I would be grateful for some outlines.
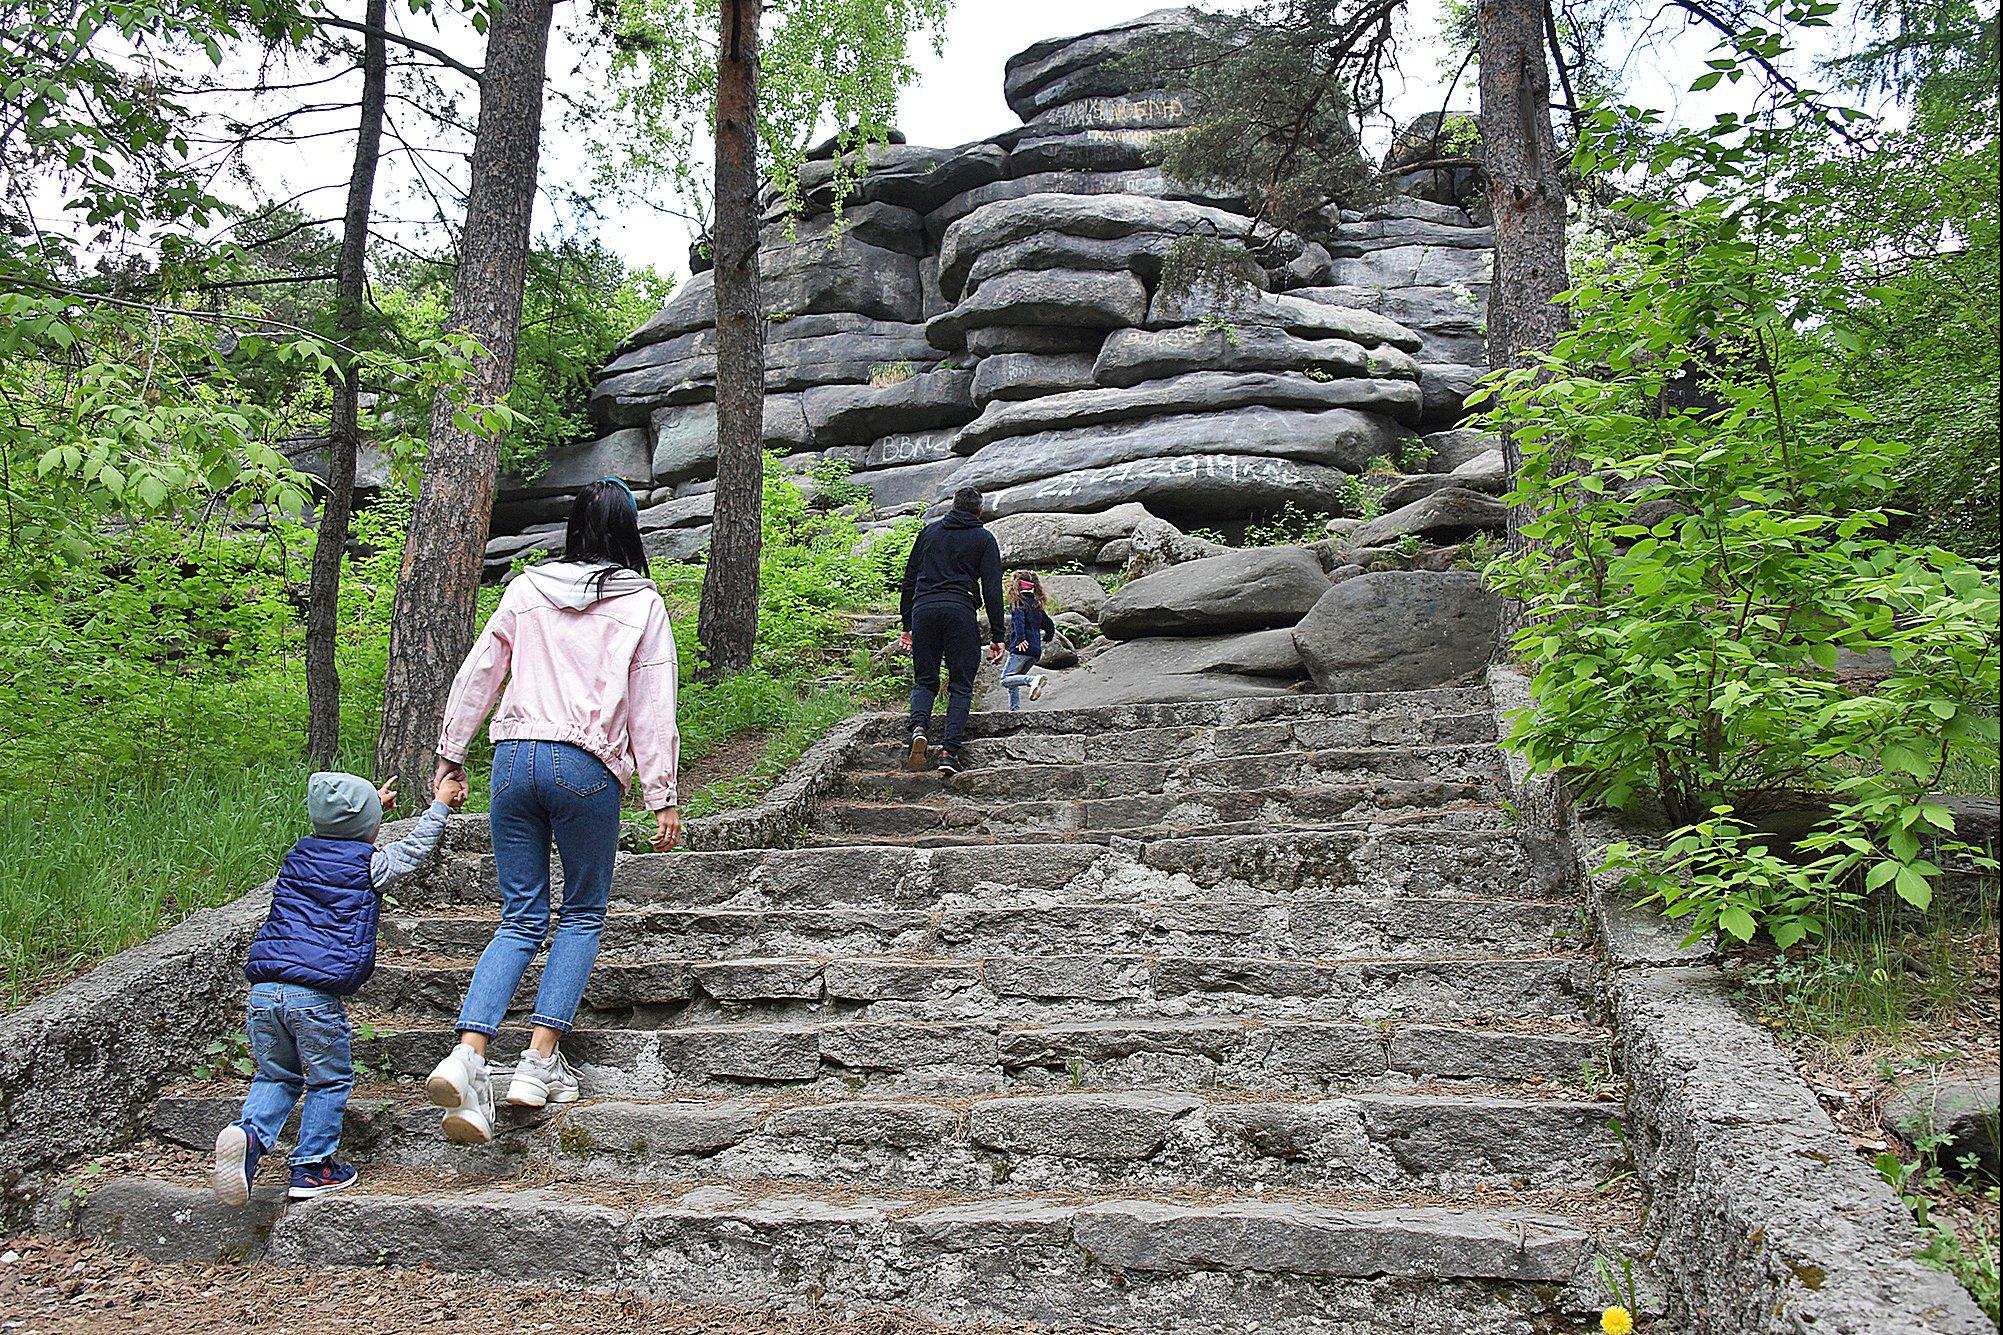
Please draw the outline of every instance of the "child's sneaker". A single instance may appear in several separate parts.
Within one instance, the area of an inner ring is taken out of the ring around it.
[[[486,1061],[468,1045],[461,1043],[435,1067],[427,1081],[427,1096],[434,1105],[447,1109],[443,1121],[443,1130],[448,1140],[463,1144],[486,1144],[493,1138],[493,1101],[490,1073]]]
[[[524,1052],[515,1068],[506,1101],[511,1105],[539,1109],[549,1103],[565,1104],[577,1101],[580,1091],[578,1078],[558,1051],[545,1058],[530,1048]]]
[[[219,1202],[225,1206],[240,1207],[248,1204],[252,1182],[260,1160],[267,1147],[262,1145],[254,1132],[240,1124],[230,1124],[218,1134],[211,1177],[212,1185]]]
[[[961,772],[962,767],[956,750],[941,750],[937,766],[939,773],[944,776],[950,776]]]
[[[914,772],[922,772],[926,767],[926,758],[928,739],[924,731],[914,730],[910,735],[907,759],[907,770]]]
[[[1048,680],[1047,674],[1036,674],[1032,679],[1028,692],[1028,698],[1032,701],[1039,700],[1044,691]]]
[[[317,1164],[298,1166],[292,1168],[288,1200],[306,1200],[351,1186],[358,1180],[359,1174],[355,1168],[330,1159]]]

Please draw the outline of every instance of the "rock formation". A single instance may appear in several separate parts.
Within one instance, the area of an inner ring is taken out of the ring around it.
[[[1146,520],[1230,530],[1292,504],[1307,512],[1356,514],[1356,476],[1374,461],[1412,457],[1420,431],[1452,426],[1479,369],[1490,233],[1457,207],[1401,195],[1363,214],[1341,213],[1311,237],[1258,229],[1257,264],[1241,281],[1163,282],[1178,247],[1245,241],[1255,230],[1245,202],[1171,180],[1158,165],[1163,139],[1191,120],[1190,99],[1172,89],[1131,88],[1133,63],[1118,60],[1144,38],[1189,21],[1185,10],[1166,10],[1100,32],[1037,44],[1007,62],[1004,92],[1024,125],[975,144],[942,150],[900,143],[876,150],[838,220],[832,215],[832,161],[809,161],[801,179],[806,212],[790,224],[770,198],[761,257],[767,313],[765,442],[803,476],[825,461],[844,463],[884,517],[922,511],[961,484],[982,486],[1004,523],[1035,539],[1015,559],[1109,566],[1129,559]],[[588,409],[600,438],[560,453],[540,478],[506,484],[496,508],[490,572],[557,544],[568,495],[595,477],[620,476],[640,496],[649,551],[681,559],[704,546],[716,455],[714,293],[709,274],[696,274],[630,339],[595,382]],[[1455,476],[1409,494],[1455,491],[1414,518],[1432,526],[1480,507],[1479,480]]]

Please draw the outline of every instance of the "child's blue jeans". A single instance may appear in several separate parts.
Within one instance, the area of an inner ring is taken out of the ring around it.
[[[247,1012],[247,1031],[255,1072],[239,1121],[267,1151],[276,1142],[297,1103],[300,1113],[299,1132],[290,1162],[294,1167],[317,1164],[333,1158],[339,1143],[345,1108],[354,1084],[349,1020],[340,996],[289,983],[259,982],[251,987]]]
[[[617,848],[623,790],[603,763],[584,749],[562,743],[518,740],[501,742],[495,747],[490,796],[490,829],[501,903],[501,925],[477,963],[457,1025],[458,1031],[495,1035],[527,968],[551,930],[551,844],[562,860],[565,886],[530,1022],[568,1033],[598,952]]]
[[[1034,677],[1032,670],[1038,661],[1025,654],[1010,651],[1005,660],[1000,681],[1008,690],[1011,712],[1021,711],[1021,690],[1033,683]]]

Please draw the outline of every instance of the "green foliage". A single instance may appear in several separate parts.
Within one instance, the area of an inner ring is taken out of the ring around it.
[[[673,280],[645,266],[633,270],[602,241],[565,238],[539,240],[530,249],[516,367],[505,401],[513,416],[501,439],[502,470],[530,481],[542,474],[550,452],[586,438],[591,433],[583,411],[591,381],[628,335],[659,309],[673,291]],[[386,267],[377,301],[403,342],[421,341],[445,328],[454,273],[447,265],[404,263]],[[415,423],[425,423],[429,405],[409,403],[404,412]]]
[[[1311,545],[1327,536],[1327,523],[1331,516],[1321,512],[1308,512],[1289,500],[1278,513],[1263,521],[1247,524],[1243,546]]]
[[[1519,720],[1511,742],[1540,770],[1563,770],[1586,797],[1620,808],[1651,802],[1680,827],[1654,851],[1625,846],[1614,855],[1650,900],[1692,929],[1748,941],[1763,928],[1781,947],[1826,934],[1879,890],[1923,910],[1953,843],[1947,810],[1926,800],[1957,751],[1994,755],[1999,610],[1995,574],[1946,550],[1898,541],[1891,498],[1918,443],[1865,392],[1885,367],[1923,378],[1891,336],[1909,294],[1863,285],[1849,268],[1861,219],[1841,187],[1854,155],[1830,150],[1828,136],[1851,118],[1799,97],[1782,114],[1751,122],[1731,113],[1691,130],[1663,133],[1653,112],[1597,110],[1587,117],[1577,156],[1582,168],[1648,173],[1653,188],[1615,205],[1632,235],[1582,270],[1569,298],[1577,324],[1539,364],[1492,378],[1484,426],[1514,433],[1524,455],[1515,501],[1531,510],[1524,551],[1489,567],[1496,587],[1522,600],[1528,619],[1513,648],[1533,668],[1537,710]],[[1805,839],[1759,835],[1751,815],[1805,793],[1827,798],[1828,813]],[[1869,693],[1852,693],[1834,675],[1843,653],[1882,655],[1890,675]],[[1763,39],[1713,62],[1721,78],[1772,44]],[[1937,233],[1969,222],[1936,212],[1898,225]]]
[[[1966,1238],[1956,1224],[1935,1214],[1934,1200],[1949,1189],[1947,1178],[1936,1158],[1943,1141],[1936,1137],[1926,1137],[1916,1148],[1915,1158],[1907,1162],[1891,1151],[1881,1152],[1873,1163],[1883,1180],[1896,1191],[1928,1240],[1920,1255],[1927,1264],[1954,1275],[1993,1323],[1999,1320],[1999,1306],[2003,1304],[2003,1276],[1999,1276],[1999,1238],[1992,1222],[2002,1195],[1995,1185],[1962,1194],[1977,1198],[1981,1204],[1963,1215],[1963,1224],[1970,1236]]]
[[[867,487],[852,480],[853,467],[849,460],[831,457],[823,457],[815,462],[808,475],[815,491],[815,503],[824,508],[835,508],[852,505],[867,504],[873,499]]]
[[[1317,224],[1319,211],[1333,202],[1360,203],[1382,191],[1358,139],[1357,118],[1382,108],[1382,71],[1392,40],[1388,8],[1339,0],[1265,0],[1234,14],[1197,14],[1191,28],[1157,38],[1126,59],[1135,86],[1188,89],[1200,111],[1193,126],[1169,140],[1164,168],[1179,181],[1246,194],[1264,220],[1297,231]]]
[[[916,76],[908,50],[913,39],[928,33],[935,52],[942,51],[950,0],[776,0],[766,4],[760,55],[759,137],[762,175],[795,214],[801,204],[801,175],[810,146],[832,124],[838,141],[827,189],[838,206],[852,194],[869,150],[888,143],[898,92]],[[706,219],[711,186],[699,146],[714,130],[719,0],[619,0],[613,8],[614,41],[609,104],[599,110],[595,147],[601,163],[600,186],[641,188],[665,180]]]

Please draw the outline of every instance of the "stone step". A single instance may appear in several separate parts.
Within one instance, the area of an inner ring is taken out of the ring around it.
[[[780,1305],[839,1312],[883,1304],[959,1324],[985,1319],[1157,1332],[1341,1330],[1361,1335],[1450,1330],[1477,1335],[1584,1328],[1598,1307],[1594,1259],[1611,1246],[1564,1196],[1417,1204],[1390,1194],[1269,1196],[1096,1192],[1000,1197],[708,1183],[667,1195],[568,1182],[547,1187],[461,1187],[393,1176],[279,1211],[268,1189],[246,1210],[224,1211],[199,1184],[119,1176],[93,1188],[77,1209],[77,1232],[171,1260],[213,1262],[221,1256],[320,1267],[337,1258],[508,1282],[633,1287],[663,1298],[767,1309]]]
[[[1355,731],[1358,719],[1384,729],[1380,741],[1419,742],[1434,720],[1451,716],[1478,730],[1485,718],[1492,738],[1493,706],[1485,687],[1361,693],[1306,693],[1185,703],[1124,705],[1082,710],[980,711],[970,715],[966,734],[971,741],[1026,733],[1047,736],[1082,734],[1098,736],[1133,735],[1165,729],[1230,730],[1254,724],[1278,724],[1309,729],[1297,735],[1297,743],[1310,747],[1364,745],[1372,739]],[[893,740],[902,734],[904,715],[885,713],[871,724],[875,741]],[[1436,737],[1437,741],[1481,741],[1484,735]],[[1323,724],[1348,726],[1349,731],[1320,731]]]
[[[992,715],[972,715],[963,754],[970,765],[1104,763],[1180,759],[1220,759],[1300,748],[1309,749],[1489,744],[1497,740],[1494,716],[1485,705],[1466,713],[1443,712],[1411,716],[1391,707],[1344,714],[1310,714],[1219,726],[1195,725],[1057,730],[1068,716],[1035,713],[1036,726],[997,723]],[[877,739],[860,743],[850,759],[859,768],[894,768],[906,759],[902,718],[876,725]]]
[[[1167,902],[1220,895],[1265,900],[1302,895],[1493,897],[1573,896],[1557,867],[1545,865],[1504,829],[1454,829],[1435,811],[1375,826],[1159,839],[1147,844],[1057,841],[1006,846],[957,845],[935,848],[857,844],[816,848],[622,855],[614,872],[614,906],[932,909],[940,906],[1087,899]],[[442,859],[400,901],[410,906],[445,903],[491,904],[496,896],[492,858],[478,853]]]
[[[944,957],[886,956],[743,958],[599,957],[583,995],[578,1023],[617,1027],[679,1026],[720,1021],[802,1022],[840,1017],[857,1022],[986,1019],[1036,1023],[1068,1017],[1160,1017],[1192,1014],[1288,1016],[1373,1021],[1395,1018],[1482,1022],[1532,1017],[1583,1020],[1592,1005],[1589,960],[1578,954],[1411,959],[1316,960],[1251,956],[1101,954]],[[456,1018],[473,971],[472,961],[392,958],[383,959],[359,996],[370,1007],[407,1014]],[[540,967],[531,964],[510,1012],[525,1016],[533,1005]]]
[[[1328,1098],[1222,1100],[1190,1093],[1124,1090],[1063,1092],[966,1100],[854,1099],[807,1102],[754,1098],[595,1101],[533,1111],[501,1104],[496,1143],[476,1150],[450,1145],[440,1134],[439,1115],[413,1086],[358,1090],[351,1103],[343,1147],[365,1166],[449,1167],[463,1176],[512,1177],[525,1171],[608,1180],[774,1179],[973,1191],[1124,1186],[1192,1186],[1443,1190],[1592,1187],[1612,1174],[1626,1153],[1608,1124],[1614,1101],[1455,1094],[1367,1093]],[[150,1129],[171,1144],[206,1152],[241,1107],[233,1094],[165,1096],[155,1106]],[[497,1073],[496,1098],[505,1095],[505,1074]]]
[[[918,954],[952,957],[1035,953],[1057,943],[1074,953],[1252,954],[1312,958],[1544,953],[1576,941],[1581,927],[1576,904],[1495,899],[1299,897],[1278,901],[1268,897],[1155,901],[1022,901],[936,909],[646,908],[612,910],[607,916],[600,946],[615,953],[645,946],[690,958]],[[380,943],[386,951],[473,955],[484,949],[499,923],[492,907],[422,915],[388,914],[381,920]]]
[[[1605,1034],[1583,1025],[1552,1021],[1488,1027],[1420,1022],[1376,1022],[1213,1015],[1196,1017],[1131,1017],[1020,1023],[992,1019],[926,1022],[831,1019],[769,1024],[741,1023],[669,1028],[582,1028],[565,1037],[562,1051],[580,1070],[588,1097],[629,1099],[778,1087],[818,1093],[920,1093],[963,1096],[1007,1090],[1121,1087],[1319,1093],[1363,1087],[1406,1088],[1416,1081],[1565,1082],[1605,1066]],[[386,1079],[423,1078],[457,1041],[449,1021],[364,1011],[354,1050],[371,1074]],[[511,1062],[519,1052],[526,1028],[507,1027],[493,1049],[497,1062]]]
[[[1506,766],[1494,745],[1261,752],[1223,758],[1051,763],[1002,762],[972,767],[952,777],[891,767],[845,769],[830,790],[834,798],[861,801],[928,801],[1032,803],[1051,800],[1228,790],[1254,791],[1373,783],[1382,780],[1499,785],[1507,780]]]
[[[946,793],[923,802],[828,800],[817,805],[810,826],[816,832],[860,841],[945,834],[961,838],[1089,837],[1255,832],[1362,821],[1390,813],[1458,808],[1490,809],[1498,789],[1487,782],[1382,779],[1364,783],[1017,801],[999,805]]]

